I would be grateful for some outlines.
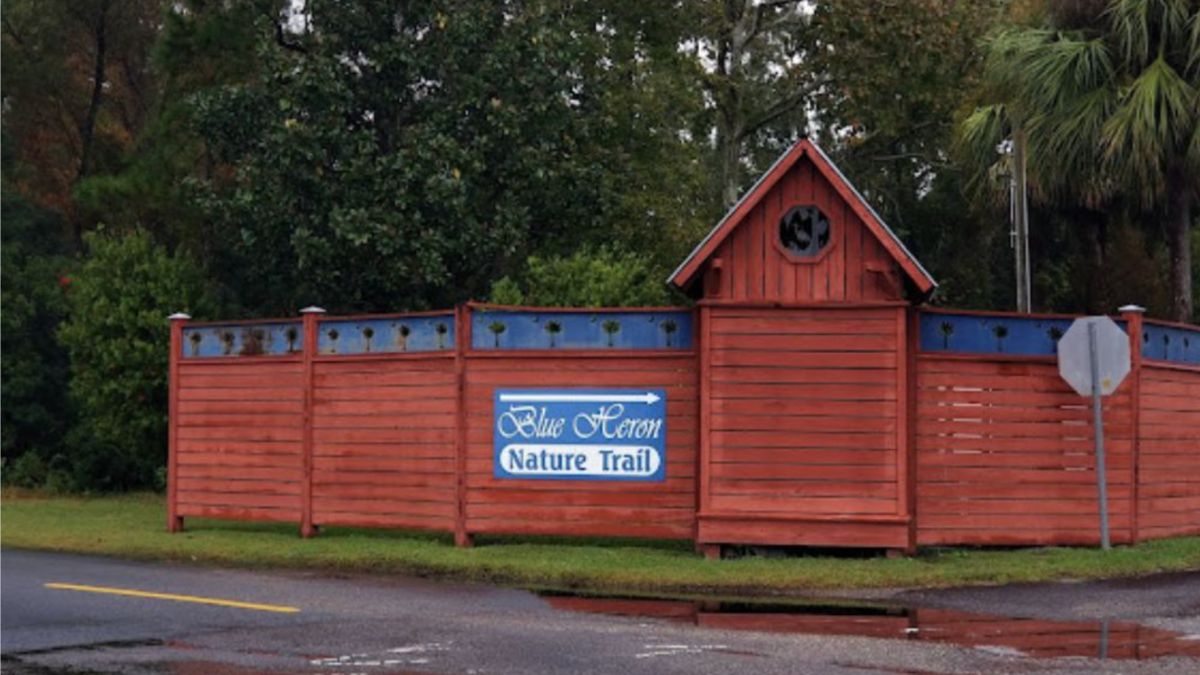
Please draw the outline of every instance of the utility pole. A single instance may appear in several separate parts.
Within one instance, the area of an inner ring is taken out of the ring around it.
[[[1031,313],[1031,286],[1027,192],[1027,139],[1024,131],[1019,129],[1015,131],[1010,154],[1011,167],[1010,176],[1010,221],[1012,225],[1010,236],[1014,248],[1017,312]]]

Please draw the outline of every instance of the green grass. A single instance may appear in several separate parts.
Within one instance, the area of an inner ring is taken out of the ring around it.
[[[89,498],[49,497],[8,492],[0,504],[0,541],[5,547],[96,554],[139,559],[190,562],[254,568],[318,569],[339,572],[397,573],[484,581],[529,587],[639,594],[696,593],[741,594],[800,594],[823,589],[929,587],[1144,575],[1157,572],[1200,569],[1200,537],[1185,537],[1117,548],[1109,552],[1079,548],[1054,548],[1011,550],[936,550],[908,559],[845,557],[748,558],[711,562],[695,554],[687,542],[647,542],[620,540],[490,538],[469,549],[454,548],[448,535],[328,527],[317,539],[301,540],[296,526],[240,523],[188,519],[186,533],[166,533],[163,497],[146,494]]]

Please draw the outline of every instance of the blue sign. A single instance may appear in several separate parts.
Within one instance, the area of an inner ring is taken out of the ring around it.
[[[507,390],[496,389],[494,396],[494,476],[499,478],[566,480],[664,481],[665,476],[666,398],[664,390],[642,389],[529,389]]]

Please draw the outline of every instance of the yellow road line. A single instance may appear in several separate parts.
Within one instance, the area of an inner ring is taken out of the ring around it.
[[[260,611],[283,613],[296,613],[302,611],[297,607],[252,603],[197,596],[161,593],[119,588],[62,583],[47,583],[43,586],[50,589],[68,590],[135,597],[213,605]]]

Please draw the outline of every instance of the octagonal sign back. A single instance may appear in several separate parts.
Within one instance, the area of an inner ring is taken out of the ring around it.
[[[1057,344],[1059,372],[1062,378],[1081,396],[1090,396],[1093,390],[1090,361],[1088,326],[1095,325],[1096,345],[1098,353],[1100,393],[1108,396],[1118,387],[1130,371],[1130,348],[1129,337],[1116,323],[1106,316],[1093,316],[1076,319]]]

